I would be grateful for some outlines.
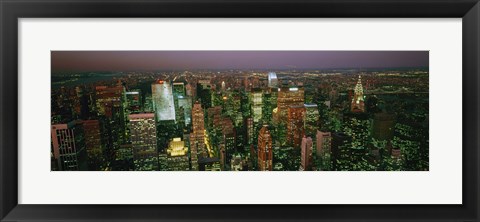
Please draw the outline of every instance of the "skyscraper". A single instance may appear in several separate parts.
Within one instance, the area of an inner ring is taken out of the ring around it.
[[[274,107],[273,99],[271,90],[266,90],[266,91],[263,95],[262,101],[263,103],[262,117],[263,121],[270,124],[272,120],[272,114]],[[275,102],[275,106],[276,108],[276,104]]]
[[[56,159],[58,169],[62,171],[70,171],[87,170],[87,155],[85,147],[84,129],[81,121],[73,121],[66,124],[56,124],[51,126],[51,134],[54,158]]]
[[[262,90],[258,88],[253,88],[255,89],[252,89],[249,95],[250,102],[251,106],[251,111],[253,118],[254,123],[258,123],[262,118],[262,114],[263,104],[262,100],[263,94]]]
[[[185,87],[183,82],[174,82],[173,85],[173,92],[174,104],[176,123],[177,123],[179,128],[182,128],[187,125],[186,120],[185,109],[180,106],[180,99],[185,97]]]
[[[260,130],[258,136],[258,152],[257,150],[258,156],[258,167],[259,171],[272,171],[273,150],[272,147],[272,137],[269,130],[267,125],[264,125]]]
[[[172,88],[169,82],[160,80],[152,84],[152,95],[153,105],[155,112],[156,120],[159,121],[171,120],[175,121],[175,108],[173,96]]]
[[[315,136],[317,131],[320,127],[320,117],[318,108],[317,104],[305,104],[305,113],[304,118],[305,116],[304,122],[305,134],[310,137],[314,137]]]
[[[173,95],[176,96],[185,96],[186,94],[185,90],[185,86],[183,82],[174,82],[173,85]]]
[[[226,155],[225,157],[226,163],[230,162],[231,157],[232,159],[233,154],[236,150],[236,146],[234,126],[232,121],[228,118],[223,118],[222,125],[223,127],[222,132],[223,136],[222,140],[223,139],[222,143],[224,144],[224,147]]]
[[[273,88],[279,87],[278,86],[278,81],[277,76],[275,72],[269,72],[268,75],[268,87]]]
[[[197,84],[196,91],[196,95],[199,100],[200,98],[200,102],[203,108],[206,109],[211,107],[212,105],[212,85],[211,85],[209,80],[199,80]]]
[[[101,132],[105,142],[105,150],[104,155],[107,161],[112,161],[114,158],[114,153],[116,149],[118,149],[121,144],[125,144],[127,141],[126,131],[127,131],[125,111],[126,105],[126,100],[124,87],[121,84],[113,87],[102,86],[98,86],[95,88],[96,94],[95,93],[96,101],[96,108],[102,129]]]
[[[317,129],[316,140],[316,157],[319,161],[320,163],[319,170],[331,170],[331,153],[332,137],[330,132],[326,132],[318,131]]]
[[[185,125],[187,126],[187,125],[191,124],[192,98],[188,96],[178,96],[178,105],[179,109],[182,108],[184,112]]]
[[[88,160],[88,166],[89,170],[102,170],[101,166],[103,162],[103,145],[101,137],[100,124],[99,120],[83,120],[83,124],[85,139],[85,146],[87,154]]]
[[[135,170],[147,171],[158,170],[158,158],[157,141],[156,132],[155,117],[154,113],[145,113],[141,114],[133,114],[129,115],[129,127],[131,135],[131,139],[133,151],[134,167]]]
[[[167,169],[170,171],[188,171],[189,169],[188,149],[185,145],[185,142],[180,139],[182,138],[173,138],[171,142],[170,140],[169,146],[167,150]]]
[[[351,103],[351,111],[354,112],[365,112],[364,97],[363,93],[363,89],[361,81],[361,76],[359,76],[358,79],[357,83],[354,89],[354,94]]]
[[[298,106],[290,106],[288,109],[287,133],[287,141],[296,148],[300,148],[300,146],[302,139],[305,134],[304,121],[305,117],[305,108],[302,103],[302,105]]]
[[[191,160],[192,170],[198,170],[198,157],[206,157],[207,153],[205,149],[205,126],[204,113],[201,105],[198,101],[193,105],[192,112],[192,132],[190,135],[190,155]]]
[[[301,166],[300,170],[306,171],[311,170],[311,168],[313,160],[313,153],[312,155],[313,149],[313,145],[312,138],[310,137],[305,137],[305,135],[302,139],[301,148]]]
[[[127,111],[130,113],[137,113],[142,111],[142,108],[143,104],[142,99],[141,90],[137,89],[133,90],[132,90],[125,93],[126,94],[127,104]]]
[[[282,87],[278,89],[277,106],[277,110],[275,114],[277,122],[284,123],[288,122],[287,121],[288,113],[288,108],[291,106],[303,106],[304,104],[304,89],[300,87]]]

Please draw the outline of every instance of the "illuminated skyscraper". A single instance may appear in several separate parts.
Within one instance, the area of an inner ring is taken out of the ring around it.
[[[134,169],[138,171],[147,171],[158,170],[158,160],[157,141],[156,132],[155,117],[154,113],[145,113],[141,114],[133,114],[129,115],[129,127],[131,135],[131,139],[133,151]]]
[[[304,122],[305,134],[309,137],[315,137],[317,131],[320,127],[320,117],[318,107],[316,104],[305,104],[305,110],[306,108]]]
[[[127,104],[127,111],[130,113],[137,113],[142,111],[142,107],[143,105],[141,91],[138,89],[134,90],[132,90],[125,93],[126,94]]]
[[[233,122],[228,118],[223,118],[222,125],[223,127],[222,132],[223,136],[223,140],[222,142],[224,145],[225,153],[226,155],[225,162],[228,163],[232,157],[234,152],[235,152],[236,148],[235,134]]]
[[[185,87],[183,82],[174,82],[173,85],[173,92],[174,104],[176,123],[178,124],[179,128],[184,127],[186,124],[186,119],[185,112],[184,108],[180,108],[180,98],[184,98],[185,94]]]
[[[276,108],[276,103],[273,103],[272,93],[271,90],[267,90],[263,95],[262,101],[263,103],[262,117],[263,121],[267,123],[271,123],[272,119],[272,113],[275,105]]]
[[[185,121],[185,125],[187,125],[191,124],[192,105],[192,101],[191,97],[187,96],[178,96],[178,107],[183,109],[184,113],[183,113]]]
[[[126,100],[124,87],[120,85],[120,86],[111,87],[103,86],[97,86],[95,89],[96,93],[95,97],[96,101],[96,106],[98,115],[106,116],[108,118],[115,118],[120,112],[123,116],[123,109],[126,104]]]
[[[275,72],[269,72],[268,75],[268,87],[273,88],[279,87],[278,86],[278,81],[277,76]]]
[[[84,131],[83,126],[81,121],[73,121],[66,124],[56,124],[51,126],[51,135],[53,150],[54,157],[57,162],[58,169],[62,171],[70,171],[87,170],[87,155],[85,145]]]
[[[116,149],[118,149],[121,144],[125,144],[128,138],[126,133],[127,129],[126,121],[127,119],[125,110],[127,105],[124,87],[121,84],[114,87],[100,86],[95,87],[96,95],[95,94],[96,102],[96,108],[102,129],[102,137],[105,142],[105,150],[104,154],[107,161],[112,161],[114,158],[114,153]]]
[[[88,160],[88,165],[89,170],[101,170],[102,168],[101,166],[103,162],[103,156],[102,152],[103,150],[103,146],[101,138],[100,123],[98,120],[84,120],[83,124],[85,139],[85,146],[87,154]]]
[[[312,138],[310,137],[305,137],[305,135],[302,139],[301,148],[301,166],[300,170],[306,171],[311,170],[311,168],[313,160],[313,156],[312,151],[313,153],[313,145]]]
[[[193,105],[192,112],[192,132],[190,135],[190,150],[192,170],[198,170],[198,157],[206,157],[207,153],[205,149],[205,126],[204,113],[201,105],[198,101]]]
[[[173,85],[173,95],[176,96],[185,96],[186,94],[185,90],[185,86],[183,82],[174,82]]]
[[[365,110],[364,100],[363,89],[361,81],[361,76],[359,76],[357,83],[354,89],[354,94],[351,103],[351,111],[354,112],[364,112]]]
[[[293,87],[283,87],[278,89],[277,107],[276,114],[275,112],[277,122],[284,123],[288,122],[287,121],[288,113],[288,108],[291,106],[303,106],[304,104],[304,90],[303,88]]]
[[[188,171],[189,169],[188,149],[185,145],[185,142],[180,139],[182,138],[174,138],[172,139],[174,140],[170,141],[169,146],[167,150],[167,164],[168,168],[166,168],[170,171]]]
[[[152,94],[153,106],[155,111],[156,121],[175,120],[175,108],[172,89],[171,84],[166,81],[160,80],[152,84]]]
[[[251,111],[253,118],[254,123],[258,123],[262,118],[262,114],[263,104],[262,100],[263,94],[262,90],[258,88],[253,88],[249,95],[249,96],[251,107]]]
[[[287,132],[287,141],[296,148],[300,148],[300,146],[302,139],[305,134],[304,123],[305,109],[306,108],[302,105],[298,106],[290,106],[288,110]]]
[[[272,137],[269,130],[267,125],[264,125],[260,130],[258,136],[258,152],[257,150],[258,155],[257,160],[258,158],[258,167],[259,171],[272,171],[273,150],[272,147]]]
[[[222,92],[226,90],[226,86],[225,81],[222,81],[221,86],[221,90]]]
[[[316,156],[320,161],[319,171],[320,170],[331,170],[331,151],[332,137],[330,132],[327,132],[317,131],[316,138]]]

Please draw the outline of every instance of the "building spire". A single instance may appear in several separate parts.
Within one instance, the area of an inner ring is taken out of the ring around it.
[[[364,112],[365,110],[364,106],[364,102],[363,87],[361,81],[361,75],[359,75],[357,83],[354,89],[354,93],[351,104],[351,111],[354,112]]]

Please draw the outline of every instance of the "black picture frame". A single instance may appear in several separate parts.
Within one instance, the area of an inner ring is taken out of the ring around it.
[[[148,221],[156,220],[163,221],[266,221],[400,221],[479,221],[479,161],[479,117],[479,56],[480,6],[477,0],[296,0],[155,0],[125,0],[115,1],[103,0],[99,1],[87,0],[0,0],[1,30],[0,85],[0,217],[2,221]],[[203,17],[222,18],[231,17],[286,18],[299,17],[308,18],[315,17],[428,18],[456,17],[463,18],[462,30],[463,58],[462,76],[463,112],[462,120],[463,124],[463,204],[459,205],[28,205],[18,204],[18,161],[17,157],[18,121],[18,22],[18,18],[48,18],[69,18],[86,17],[91,18],[152,17]]]

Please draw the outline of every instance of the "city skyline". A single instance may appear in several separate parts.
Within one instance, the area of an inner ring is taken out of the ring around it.
[[[377,68],[428,67],[429,57],[429,51],[294,51],[200,51],[55,51],[51,51],[52,65],[52,73],[74,71],[78,72],[85,71],[146,71],[169,70],[199,70],[203,69],[218,70],[226,69],[253,70],[309,69],[329,69],[352,68],[360,69]]]
[[[171,71],[124,71],[108,74],[92,71],[73,71],[63,75],[51,75],[51,170],[56,171],[429,171],[429,71],[427,67],[413,67],[374,69],[363,68],[335,70],[307,69],[262,70],[214,69]],[[266,62],[254,59],[267,55],[283,54],[282,59],[293,58],[297,61],[309,58],[305,65],[317,60],[318,51],[280,51],[265,52],[227,52],[231,54],[240,53],[237,58],[258,53],[262,55],[249,56],[249,64]],[[372,60],[372,52],[342,52],[344,58],[352,59],[364,54],[363,60]],[[409,58],[418,59],[418,52],[401,52]],[[192,61],[179,52],[179,57],[161,58]],[[216,67],[221,67],[230,55],[216,61]],[[399,59],[397,52],[386,57]],[[332,51],[328,60],[338,59]],[[208,52],[220,56],[226,52]],[[82,54],[75,57],[80,58],[86,55],[81,52],[69,52]],[[117,60],[100,53],[107,60]],[[216,56],[203,59],[210,62]],[[406,58],[402,64],[412,64]],[[118,56],[123,57],[133,55],[126,53]],[[56,61],[58,57],[52,57],[52,65]],[[386,54],[379,51],[376,56]],[[128,57],[138,61],[139,57]]]

